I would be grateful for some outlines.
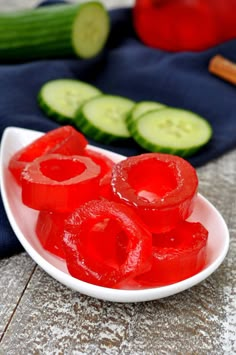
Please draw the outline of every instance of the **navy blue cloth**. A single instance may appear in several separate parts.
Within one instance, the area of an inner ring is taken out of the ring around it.
[[[125,96],[136,101],[145,100],[154,100],[173,106],[192,110],[208,119],[213,127],[214,133],[213,138],[208,145],[189,160],[195,167],[200,166],[222,155],[227,151],[236,147],[236,88],[220,79],[208,73],[208,64],[211,57],[219,53],[236,62],[236,39],[206,51],[197,53],[186,52],[178,53],[169,53],[156,49],[151,49],[142,44],[136,36],[132,24],[132,14],[131,9],[118,9],[110,12],[111,22],[111,33],[105,50],[98,57],[88,60],[82,60],[74,58],[43,60],[22,63],[0,64],[0,136],[7,126],[15,126],[44,131],[45,132],[58,126],[56,122],[48,118],[39,108],[36,99],[39,89],[47,81],[59,78],[76,78],[92,84],[96,86],[106,93]],[[2,205],[0,205],[0,257],[4,257],[20,251],[21,247],[13,233],[9,224]],[[142,153],[141,149],[131,139],[126,143],[115,143],[109,146],[103,146],[90,140],[92,144],[98,145],[128,156]]]

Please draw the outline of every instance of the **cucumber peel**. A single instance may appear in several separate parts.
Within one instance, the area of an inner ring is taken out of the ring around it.
[[[187,157],[192,155],[206,144],[208,143],[212,136],[212,128],[208,121],[202,117],[190,111],[168,107],[160,110],[152,111],[141,116],[135,121],[135,128],[133,132],[133,137],[136,142],[146,150],[154,152],[160,152],[177,155],[184,157]]]
[[[100,95],[85,102],[77,112],[75,119],[75,124],[78,129],[84,134],[88,137],[100,142],[105,143],[109,143],[115,140],[120,139],[125,139],[130,137],[130,134],[126,126],[125,120],[128,113],[132,108],[135,103],[131,100],[120,96],[106,95]]]
[[[76,112],[83,103],[87,100],[91,98],[102,94],[100,90],[92,85],[75,79],[58,79],[47,82],[43,85],[40,90],[38,96],[38,102],[40,107],[49,117],[53,118],[60,123],[66,123],[74,125],[74,120]]]
[[[110,31],[110,21],[108,13],[104,6],[98,1],[92,1],[79,4],[58,4],[9,13],[0,14],[0,61],[18,61],[36,59],[57,58],[74,56],[86,59],[96,56],[104,47]]]
[[[164,108],[166,106],[163,104],[158,102],[152,101],[142,101],[137,103],[136,103],[132,110],[130,112],[127,116],[126,120],[126,124],[128,129],[132,136],[132,134],[134,129],[135,129],[134,124],[135,121],[142,115],[150,111]]]

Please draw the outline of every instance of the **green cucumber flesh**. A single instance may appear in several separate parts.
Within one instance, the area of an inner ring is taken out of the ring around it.
[[[139,117],[135,123],[135,129],[133,133],[133,137],[136,142],[146,150],[156,152],[163,152],[178,155],[183,157],[187,157],[193,154],[207,143],[212,138],[212,128],[208,121],[202,117],[190,111],[174,108],[167,107],[160,110],[152,111]]]
[[[89,58],[93,57],[99,53],[104,46],[108,36],[110,24],[108,15],[101,3],[92,2],[89,8],[88,3],[83,4],[80,12],[78,12],[77,18],[74,23],[72,41],[75,52],[77,55],[83,58]]]
[[[98,0],[79,4],[66,4],[54,5],[10,13],[0,14],[0,61],[17,61],[46,58],[73,56],[84,58],[90,58],[98,54],[103,48],[109,35],[110,27],[110,22],[108,12]]]
[[[115,140],[129,138],[130,134],[126,126],[125,120],[128,113],[132,108],[135,103],[131,100],[120,96],[106,95],[102,95],[89,100],[83,104],[76,114],[75,123],[78,128],[87,136],[97,141],[104,143],[109,143]]]
[[[127,127],[128,129],[131,133],[132,134],[134,122],[135,121],[142,115],[153,110],[165,108],[165,105],[158,102],[152,101],[142,101],[137,103],[136,103],[132,110],[131,111],[127,116],[126,121]]]
[[[153,101],[143,101],[138,103],[134,106],[134,107],[131,113],[131,116],[133,120],[135,120],[145,113],[146,113],[153,110],[160,109],[165,107],[165,105],[161,103]]]
[[[96,96],[101,95],[101,91],[92,85],[75,79],[58,79],[47,82],[43,85],[38,95],[38,101],[41,108],[47,115],[62,123],[65,122],[69,123],[73,125],[74,121],[75,114],[79,107],[87,100],[91,98]]]

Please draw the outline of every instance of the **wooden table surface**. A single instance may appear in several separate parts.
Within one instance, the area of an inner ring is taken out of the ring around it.
[[[137,355],[146,354],[236,354],[236,270],[235,266],[236,240],[236,149],[218,159],[197,169],[200,181],[199,191],[216,206],[223,216],[229,228],[231,237],[230,249],[224,262],[216,272],[202,283],[184,292],[164,299],[142,303],[121,304],[106,302],[88,297],[65,287],[50,277],[36,265],[25,252],[12,257],[0,260],[0,355],[51,354],[127,354]],[[11,1],[0,0],[0,10],[8,10],[12,8],[27,7],[34,5],[36,1],[29,0],[21,1],[17,0]],[[104,1],[109,6],[132,4],[125,1]]]

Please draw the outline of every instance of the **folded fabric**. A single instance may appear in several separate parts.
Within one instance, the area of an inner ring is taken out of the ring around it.
[[[58,126],[41,111],[37,103],[37,94],[42,85],[47,81],[59,78],[76,78],[92,84],[96,86],[106,93],[125,96],[136,101],[153,100],[172,106],[191,110],[203,116],[212,124],[214,133],[210,143],[189,160],[196,167],[202,165],[218,157],[236,146],[236,126],[235,122],[236,104],[236,88],[208,73],[208,64],[211,57],[219,53],[232,60],[236,60],[236,39],[206,51],[197,53],[184,52],[180,53],[169,53],[156,49],[149,48],[140,42],[136,35],[132,26],[132,14],[131,9],[119,9],[110,11],[111,23],[111,33],[105,50],[98,57],[88,60],[83,60],[72,58],[35,61],[8,65],[4,64],[0,65],[0,136],[6,127],[15,126],[38,130],[45,132]],[[19,251],[21,247],[13,233],[1,203],[0,208],[0,257],[5,257]],[[90,140],[90,143],[109,149],[128,156],[144,152],[133,142],[120,144],[115,143],[107,147]]]

